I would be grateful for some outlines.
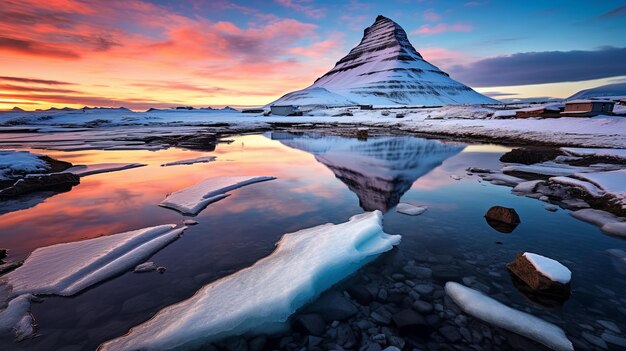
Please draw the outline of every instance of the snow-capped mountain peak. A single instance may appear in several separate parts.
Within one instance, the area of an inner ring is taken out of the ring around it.
[[[337,62],[334,68],[319,78],[308,88],[287,94],[271,104],[290,104],[299,105],[320,104],[333,106],[355,104],[391,105],[433,105],[493,103],[497,102],[450,78],[448,74],[426,61],[411,44],[406,33],[402,27],[388,18],[379,15],[373,25],[365,29],[362,41],[344,57]]]

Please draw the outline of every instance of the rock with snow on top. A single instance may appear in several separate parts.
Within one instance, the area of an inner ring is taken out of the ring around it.
[[[572,344],[562,329],[553,324],[531,315],[511,308],[489,297],[478,291],[466,287],[460,284],[453,282],[448,282],[445,286],[445,292],[463,311],[476,318],[495,326],[531,339],[548,347],[556,351],[573,351],[574,349]]]
[[[557,261],[537,254],[525,252],[526,253],[519,253],[513,261],[505,266],[535,291],[543,294],[552,295],[564,298],[569,297],[570,289],[571,271],[566,267]]]

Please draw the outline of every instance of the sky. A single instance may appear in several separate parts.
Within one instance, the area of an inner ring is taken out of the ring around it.
[[[262,1],[190,0],[0,0],[0,109],[18,107],[29,110],[53,107],[122,106],[136,110],[177,106],[256,106],[266,104],[288,92],[307,87],[359,43],[365,29],[381,14],[394,20],[406,30],[410,40],[425,59],[447,72],[455,79],[487,95],[500,99],[540,97],[566,97],[580,90],[610,83],[626,82],[626,1],[599,1],[500,1],[488,0],[470,1],[403,0],[365,1],[266,0]]]

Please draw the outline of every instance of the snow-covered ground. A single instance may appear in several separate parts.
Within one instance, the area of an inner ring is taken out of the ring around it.
[[[15,130],[16,125],[45,132],[50,130],[51,126],[69,126],[80,127],[96,125],[100,127],[125,125],[132,126],[148,126],[165,125],[172,127],[199,125],[206,126],[228,123],[222,130],[233,132],[268,128],[270,123],[283,122],[287,123],[356,124],[366,126],[391,127],[409,132],[430,133],[482,138],[505,139],[537,143],[541,142],[583,147],[618,148],[626,148],[626,117],[600,116],[589,118],[568,117],[549,119],[494,119],[494,114],[503,110],[475,105],[450,105],[440,108],[415,108],[384,110],[361,110],[354,108],[315,109],[303,116],[292,117],[242,113],[230,110],[176,110],[140,112],[116,109],[101,109],[70,111],[10,112],[0,113],[0,129]],[[99,141],[103,145],[94,145],[103,148],[116,146],[107,144],[107,138]],[[346,112],[353,116],[332,117]],[[405,114],[403,118],[396,118],[397,113]],[[69,148],[77,147],[67,140]],[[108,120],[98,124],[98,120]],[[6,144],[10,139],[2,141]]]
[[[26,151],[17,151],[11,150],[1,151],[0,149],[0,180],[13,179],[28,173],[35,173],[48,171],[50,167],[45,161],[40,158],[43,155],[31,153]]]
[[[322,292],[352,273],[382,253],[387,251],[400,242],[400,236],[386,234],[382,228],[382,212],[376,211],[353,216],[348,222],[337,224],[326,224],[283,235],[272,255],[258,261],[252,266],[205,286],[189,299],[164,308],[148,321],[133,328],[125,335],[107,342],[100,347],[100,351],[147,350],[166,350],[198,347],[204,343],[234,335],[242,335],[250,331],[260,332],[273,329],[285,322],[296,310],[312,300]]]

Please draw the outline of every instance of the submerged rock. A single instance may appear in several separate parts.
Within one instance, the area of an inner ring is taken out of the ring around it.
[[[488,224],[495,229],[500,232],[505,233],[511,233],[517,226],[520,222],[520,218],[515,209],[499,206],[493,206],[486,212],[484,216]]]
[[[136,266],[133,271],[133,272],[138,273],[142,273],[146,272],[155,271],[156,270],[158,266],[153,262],[146,262]]]
[[[414,335],[425,336],[429,334],[432,330],[422,315],[418,313],[411,309],[405,309],[393,315],[392,318],[393,324],[397,327],[400,334],[409,336],[410,335]]]

